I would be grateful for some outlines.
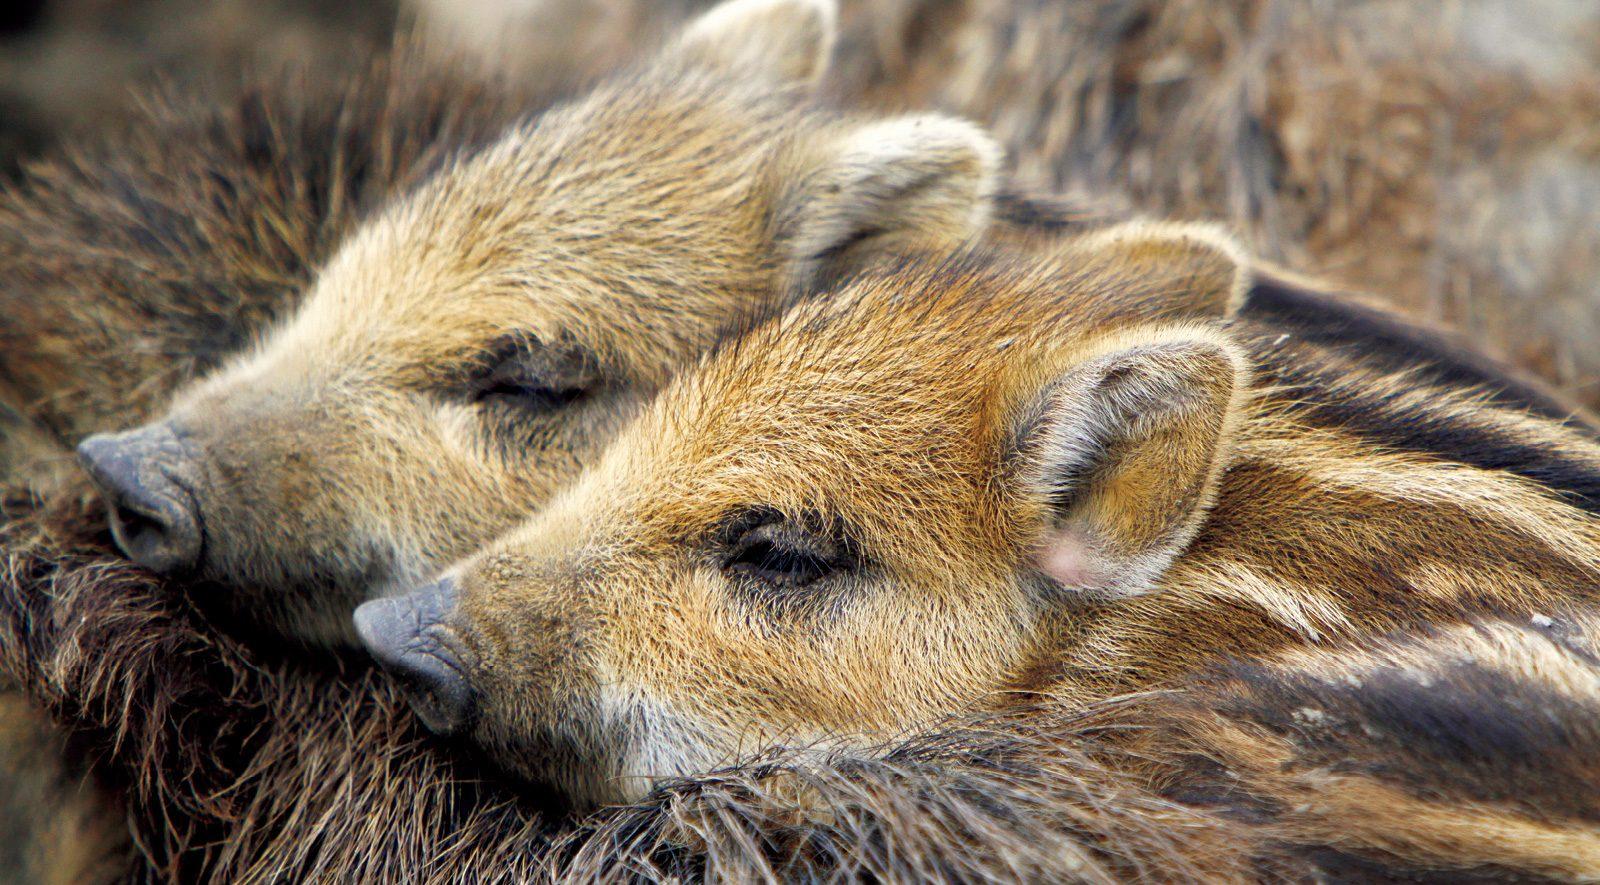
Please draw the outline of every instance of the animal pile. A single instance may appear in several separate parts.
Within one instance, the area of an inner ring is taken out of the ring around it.
[[[1256,257],[1216,223],[1159,221],[1028,186],[989,130],[944,112],[880,109],[891,69],[841,27],[833,0],[728,0],[691,18],[609,75],[492,70],[405,45],[335,84],[291,79],[146,107],[129,131],[36,165],[0,201],[0,452],[8,459],[0,536],[0,803],[11,867],[27,880],[1024,880],[1594,879],[1600,868],[1600,424],[1568,399],[1444,334]]]

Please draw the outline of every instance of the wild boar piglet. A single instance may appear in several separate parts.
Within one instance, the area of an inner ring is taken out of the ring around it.
[[[726,343],[677,378],[576,482],[531,519],[421,591],[358,608],[358,630],[378,659],[404,679],[422,719],[437,731],[467,735],[516,773],[555,784],[578,805],[637,798],[660,778],[699,774],[780,744],[868,748],[955,715],[996,712],[1046,693],[1069,706],[1168,684],[1215,660],[1464,619],[1485,609],[1531,616],[1595,594],[1600,558],[1600,448],[1582,425],[1494,406],[1478,387],[1432,383],[1344,344],[1301,340],[1236,313],[1247,274],[1238,248],[1205,227],[1130,224],[1067,239],[1045,256],[965,252],[869,272]]]
[[[978,234],[986,223],[1000,152],[980,130],[934,114],[870,120],[837,115],[812,100],[813,86],[826,65],[836,16],[831,0],[733,0],[706,13],[654,57],[512,130],[479,152],[458,158],[358,229],[317,274],[297,311],[246,353],[180,393],[164,418],[135,430],[92,437],[80,446],[80,458],[109,500],[114,538],[129,556],[152,569],[222,586],[201,600],[250,627],[324,646],[351,642],[350,612],[359,601],[415,584],[496,536],[573,476],[679,365],[708,347],[731,322],[813,288],[817,279],[918,242],[957,242]]]
[[[886,735],[974,705],[1037,660],[1046,613],[1064,597],[1115,599],[1149,590],[1190,540],[1213,493],[1245,387],[1244,357],[1218,325],[1240,299],[1246,275],[1233,246],[1205,229],[1133,226],[1110,229],[1070,243],[1044,264],[968,254],[866,275],[826,299],[806,302],[723,346],[672,384],[578,481],[535,517],[422,593],[365,604],[355,618],[368,648],[410,683],[419,713],[438,731],[465,729],[530,775],[554,778],[580,803],[634,797],[653,777],[696,772],[776,741]]]

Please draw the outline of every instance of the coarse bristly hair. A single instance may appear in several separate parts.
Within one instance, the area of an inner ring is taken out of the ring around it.
[[[1223,666],[1170,691],[1119,699],[1084,711],[1047,705],[992,721],[956,722],[878,753],[788,752],[660,788],[633,806],[605,810],[564,832],[496,781],[425,739],[385,680],[365,670],[326,675],[262,657],[219,634],[173,592],[111,553],[97,511],[71,493],[49,504],[12,499],[4,532],[3,673],[28,679],[34,699],[98,746],[102,765],[123,781],[143,876],[168,879],[413,881],[734,879],[1176,881],[1327,875],[1579,879],[1600,871],[1594,803],[1577,785],[1596,783],[1600,744],[1600,669],[1592,655],[1592,621],[1556,614],[1533,623],[1491,619],[1435,632]]]
[[[43,506],[22,496],[8,500],[0,542],[4,549],[4,673],[77,733],[98,745],[102,764],[127,793],[129,827],[148,875],[165,879],[440,878],[471,870],[512,872],[535,865],[540,843],[538,818],[520,811],[515,797],[481,784],[478,774],[431,749],[394,692],[372,671],[326,672],[262,658],[208,624],[175,590],[113,555],[91,495],[74,487]]]
[[[1530,622],[1488,618],[1443,629],[1218,666],[1170,690],[1116,699],[1083,712],[1044,705],[1003,720],[958,723],[871,756],[796,754],[664,787],[636,806],[605,812],[555,842],[553,870],[585,880],[733,878],[738,880],[1175,881],[1263,880],[1566,881],[1590,879],[1600,868],[1600,834],[1594,829],[1600,664],[1594,657],[1594,611]]]
[[[1078,742],[1078,714],[1029,725],[958,729],[874,759],[782,760],[666,787],[639,805],[605,813],[549,851],[535,808],[422,737],[384,679],[358,667],[315,672],[250,651],[197,615],[176,588],[161,585],[112,552],[98,507],[71,481],[43,501],[23,492],[6,499],[0,598],[0,657],[5,673],[89,745],[109,776],[124,786],[143,876],[181,879],[368,878],[430,880],[549,877],[636,878],[702,872],[908,878],[930,874],[1001,879],[1036,870],[1042,878],[1197,878],[1278,867],[1250,856],[1263,837],[1252,822],[1265,804],[1214,786],[1227,770],[1187,794],[1124,771],[1121,753]],[[491,136],[524,105],[428,80],[380,79],[347,95],[300,104],[268,91],[225,104],[157,107],[153,116],[189,134],[82,153],[41,173],[28,200],[7,200],[5,260],[39,261],[36,280],[57,294],[105,289],[106,311],[84,315],[81,300],[34,297],[12,279],[5,311],[28,311],[5,352],[48,352],[29,414],[64,438],[146,416],[176,384],[279,311],[362,209],[417,178],[439,157]],[[1520,719],[1566,759],[1540,776],[1593,779],[1592,708],[1574,701],[1551,731],[1537,715]],[[1463,690],[1452,694],[1468,727],[1498,724],[1519,682],[1476,709],[1468,703],[1478,664],[1457,671]],[[1317,833],[1336,833],[1345,875],[1374,874],[1397,853],[1363,853],[1331,816]],[[1575,674],[1586,660],[1554,638],[1508,623],[1491,627],[1534,649],[1555,649]],[[1460,870],[1449,843],[1433,842],[1404,870]],[[1583,865],[1558,859],[1520,868],[1570,878]],[[1484,803],[1496,798],[1463,780],[1447,797]],[[1196,690],[1194,704],[1222,720],[1233,714]],[[154,228],[113,228],[104,221],[149,215]],[[1388,770],[1391,750],[1372,743],[1369,769]],[[799,792],[786,768],[796,768],[820,803]],[[374,126],[415,113],[414,128]],[[1491,858],[1485,876],[1520,869]],[[34,335],[45,328],[85,330],[54,338]],[[317,207],[310,216],[281,212],[283,205]],[[1167,734],[1135,718],[1136,734]],[[182,236],[152,238],[180,220]],[[161,275],[129,274],[127,267],[168,269]],[[1537,767],[1542,757],[1521,753],[1519,765]],[[132,278],[150,286],[126,295]],[[1556,794],[1530,791],[1534,803]]]
[[[253,665],[217,656],[210,643],[228,641],[173,614],[172,600],[131,591],[150,586],[148,578],[94,546],[91,560],[56,546],[64,526],[96,526],[86,489],[76,484],[65,449],[87,433],[148,417],[179,384],[210,367],[290,307],[313,270],[372,208],[564,92],[571,78],[555,69],[528,85],[477,78],[403,44],[353,77],[323,77],[314,69],[186,95],[149,95],[122,130],[75,143],[49,160],[31,165],[0,201],[0,265],[8,270],[0,294],[0,395],[0,472],[16,482],[4,509],[7,642],[3,689],[25,691],[66,724],[75,757],[104,760],[104,781],[126,786],[131,831],[147,875],[199,877],[210,871],[244,873],[266,856],[252,853],[253,825],[302,826],[316,802],[266,811],[216,794],[237,777],[259,778],[256,752],[271,742],[229,746],[227,734],[253,735],[279,689],[236,680]],[[7,771],[24,766],[62,778],[60,826],[46,834],[35,827],[22,854],[65,843],[70,814],[84,814],[78,848],[102,869],[116,866],[125,840],[95,838],[90,823],[124,816],[116,801],[101,802],[79,791],[91,786],[47,733],[29,747],[29,727],[18,720],[7,733]],[[75,619],[99,639],[49,630],[68,589],[89,586],[107,595],[83,593]],[[38,813],[31,782],[7,783],[5,821]],[[370,703],[351,702],[343,713],[371,734],[383,730]],[[77,515],[56,527],[31,515],[43,497]],[[39,873],[74,879],[90,868],[53,856]],[[315,839],[291,838],[288,857],[320,852]],[[195,701],[182,723],[167,719],[174,697]],[[315,683],[335,681],[326,673],[301,685],[306,696],[331,700]],[[310,743],[302,751],[275,747],[317,766]],[[95,649],[120,633],[127,644]],[[23,771],[45,788],[50,778]],[[69,482],[59,496],[45,490]]]

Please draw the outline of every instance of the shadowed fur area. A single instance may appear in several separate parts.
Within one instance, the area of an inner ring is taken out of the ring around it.
[[[0,692],[0,807],[8,810],[0,819],[0,881],[64,885],[108,880],[131,871],[134,857],[120,802],[78,754],[78,749],[21,691]]]
[[[168,880],[383,879],[424,881],[530,872],[539,861],[538,817],[522,812],[514,796],[482,784],[478,773],[430,747],[397,694],[371,670],[315,670],[263,659],[207,623],[182,596],[116,557],[88,490],[75,485],[43,506],[25,496],[7,499],[3,544],[4,675],[96,749],[102,766],[126,796],[128,824],[146,876]]]

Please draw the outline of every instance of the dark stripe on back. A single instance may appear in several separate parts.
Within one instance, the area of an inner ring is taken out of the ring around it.
[[[1598,673],[1585,662],[1573,662],[1574,672],[1556,674],[1557,685],[1570,675],[1580,683],[1576,691],[1567,691],[1501,668],[1498,661],[1461,661],[1430,651],[1420,672],[1409,663],[1350,674],[1321,672],[1317,667],[1290,673],[1251,663],[1239,663],[1221,670],[1231,683],[1220,704],[1230,717],[1253,722],[1290,741],[1296,748],[1295,766],[1365,776],[1419,798],[1464,806],[1481,803],[1585,821],[1600,821],[1600,798],[1574,786],[1593,783],[1600,746],[1600,712],[1584,693]],[[1549,643],[1547,638],[1525,630],[1529,646]],[[1513,651],[1513,660],[1533,654],[1531,648]]]
[[[1423,862],[1417,862],[1375,851],[1367,854],[1330,848],[1317,847],[1313,849],[1289,852],[1303,858],[1320,873],[1320,880],[1332,883],[1413,883],[1417,885],[1489,885],[1555,883],[1566,880],[1548,877],[1534,871],[1490,864],[1444,869],[1430,868]]]
[[[1574,407],[1536,382],[1437,331],[1407,322],[1402,318],[1333,293],[1308,290],[1262,274],[1249,292],[1241,315],[1290,335],[1392,370],[1415,369],[1428,381],[1450,388],[1479,387],[1499,406],[1523,409],[1561,422],[1600,440],[1600,429],[1578,415]]]
[[[1371,365],[1370,359],[1341,359],[1337,349],[1332,351],[1299,341],[1281,341],[1274,328],[1243,324],[1238,328],[1253,356],[1259,381],[1263,386],[1281,388],[1272,398],[1283,401],[1298,418],[1311,424],[1345,430],[1391,450],[1426,454],[1488,470],[1503,470],[1535,482],[1565,497],[1573,505],[1600,515],[1600,471],[1591,466],[1600,461],[1600,445],[1587,453],[1588,462],[1556,442],[1522,437],[1427,404],[1401,401],[1388,390],[1358,388],[1348,383],[1353,373]],[[1526,411],[1519,405],[1509,406],[1519,413]],[[1555,420],[1556,424],[1572,427],[1571,423]],[[1452,391],[1461,387],[1440,385]]]

